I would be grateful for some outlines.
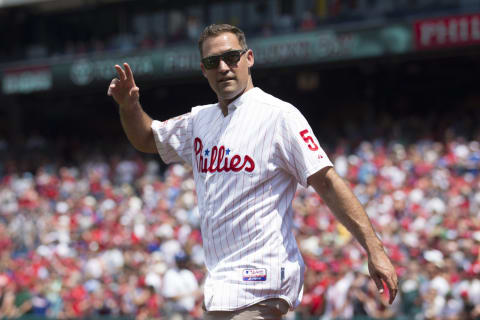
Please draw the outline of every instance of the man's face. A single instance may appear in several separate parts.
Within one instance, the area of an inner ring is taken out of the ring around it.
[[[203,75],[208,79],[209,84],[218,97],[219,101],[232,100],[244,91],[248,85],[249,77],[249,68],[253,66],[254,60],[252,51],[248,50],[240,56],[240,60],[236,63],[232,64],[228,64],[222,59],[220,59],[218,66],[208,70],[202,62],[201,66]],[[211,37],[206,39],[203,44],[203,58],[220,55],[233,50],[243,50],[235,34],[229,32],[225,32],[215,37]]]

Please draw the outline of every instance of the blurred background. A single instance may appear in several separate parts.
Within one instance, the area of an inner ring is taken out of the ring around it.
[[[217,101],[200,71],[197,38],[204,27],[212,23],[231,23],[242,28],[255,55],[254,85],[296,106],[306,117],[339,173],[347,179],[369,214],[396,267],[400,281],[400,292],[393,306],[387,306],[388,296],[379,296],[368,276],[365,254],[348,232],[338,224],[313,190],[300,188],[294,202],[296,237],[307,265],[303,304],[286,319],[480,319],[480,97],[478,76],[480,69],[480,0],[245,0],[227,1],[105,0],[0,0],[0,318],[49,319],[202,319],[202,286],[205,272],[192,170],[182,165],[165,166],[157,156],[141,154],[131,148],[121,128],[117,107],[106,93],[115,65],[126,61],[132,66],[145,110],[155,119],[163,120],[189,111],[193,106]]]

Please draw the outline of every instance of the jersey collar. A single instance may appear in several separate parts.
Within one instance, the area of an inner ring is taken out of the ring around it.
[[[248,101],[250,97],[251,97],[257,93],[260,89],[256,87],[254,87],[241,95],[236,99],[228,105],[228,108],[229,112],[234,110],[240,107]]]

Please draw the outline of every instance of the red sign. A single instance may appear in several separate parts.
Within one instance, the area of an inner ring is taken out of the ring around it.
[[[448,17],[416,21],[414,24],[415,39],[416,49],[426,49],[461,46],[476,44],[480,44],[480,14],[473,14],[469,15],[454,16]]]

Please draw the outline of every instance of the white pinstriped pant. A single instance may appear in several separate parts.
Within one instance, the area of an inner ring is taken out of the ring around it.
[[[204,320],[281,320],[283,315],[287,313],[289,309],[289,304],[282,299],[277,298],[266,300],[245,308],[233,311],[212,311],[204,313]]]

